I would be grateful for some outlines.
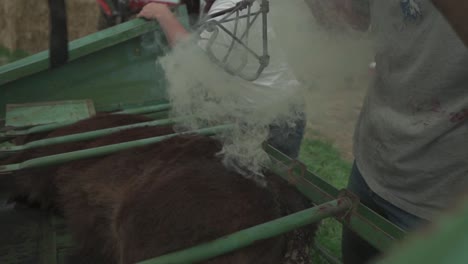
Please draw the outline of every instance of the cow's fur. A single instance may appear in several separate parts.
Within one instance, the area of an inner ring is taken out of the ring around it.
[[[73,258],[77,263],[132,263],[196,245],[306,208],[309,204],[293,188],[267,172],[268,188],[263,188],[224,167],[216,154],[222,149],[218,141],[208,137],[192,135],[175,137],[149,146],[130,149],[103,157],[70,162],[62,165],[22,172],[18,180],[19,194],[27,195],[30,201],[37,200],[45,206],[52,204],[63,213],[79,247],[79,257]],[[258,242],[244,249],[212,259],[206,262],[219,264],[238,263],[285,263],[284,253],[292,247],[308,247],[314,229],[307,228],[282,236]],[[84,142],[58,145],[26,152],[9,160],[19,161],[30,158],[156,136],[173,132],[170,126],[138,128],[120,132],[104,137]],[[130,115],[121,116],[107,115],[85,120],[66,128],[58,129],[46,137],[58,136],[146,121],[145,117]],[[301,251],[303,259],[291,263],[308,263],[308,251]]]
[[[53,179],[56,172],[57,166],[51,166],[19,171],[14,174],[15,182],[14,199],[25,201],[32,205],[37,205],[43,208],[49,208],[53,206],[53,202],[56,190]],[[148,117],[137,115],[118,115],[100,114],[98,116],[78,122],[72,125],[58,129],[48,133],[43,133],[38,135],[34,134],[30,136],[21,137],[20,142],[25,143],[37,140],[51,138],[102,129],[150,121]],[[136,129],[129,132],[126,136],[118,138],[114,136],[95,140],[67,143],[37,148],[26,151],[0,162],[0,164],[9,164],[22,162],[30,159],[89,148],[94,147],[131,140],[130,135],[135,139],[144,138],[149,133],[141,131],[148,131],[148,129]],[[168,133],[173,131],[168,127],[162,130],[159,127],[153,130],[155,136]]]

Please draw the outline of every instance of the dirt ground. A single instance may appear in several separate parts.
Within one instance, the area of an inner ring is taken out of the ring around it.
[[[374,48],[371,38],[367,32],[358,32],[348,28],[337,31],[331,30],[324,30],[322,26],[318,25],[314,15],[311,11],[310,0],[271,0],[270,20],[273,24],[283,48],[287,53],[289,62],[300,81],[305,84],[307,91],[305,98],[307,109],[309,137],[318,133],[320,137],[329,141],[340,150],[344,158],[348,160],[352,160],[352,140],[355,126],[368,85],[370,77],[369,65],[374,56],[373,52]]]
[[[288,45],[290,50],[302,52],[290,54],[294,60],[300,61],[299,68],[299,75],[303,75],[307,82],[314,82],[318,78],[323,78],[320,83],[309,89],[306,98],[308,117],[308,130],[307,137],[317,137],[317,131],[321,138],[329,141],[340,150],[346,160],[352,160],[352,137],[356,121],[368,83],[368,77],[363,70],[367,61],[360,58],[369,54],[358,54],[353,56],[339,53],[344,49],[357,44],[353,43],[341,46],[321,40],[317,41],[316,32],[309,30],[302,34],[305,38]],[[0,45],[11,50],[23,50],[29,53],[35,53],[47,49],[49,22],[47,0],[16,0],[12,1],[0,1]],[[99,10],[95,0],[66,0],[67,6],[70,41],[96,31]],[[297,3],[293,9],[286,11],[297,15],[289,18],[285,24],[289,24],[284,32],[291,32],[289,28],[298,28],[297,25],[308,25],[312,23],[310,11],[303,1],[297,0],[290,0]],[[355,72],[349,71],[358,65],[362,70]],[[272,0],[272,3],[280,4],[285,2],[278,0]],[[297,34],[286,38],[288,39],[297,38]],[[308,51],[305,55],[302,51]],[[349,64],[350,60],[355,64]],[[283,10],[287,7],[283,5]]]
[[[327,104],[326,109],[320,113],[323,117],[318,120],[311,117],[311,113],[313,110],[308,111],[309,117],[307,127],[308,127],[305,138],[317,138],[326,140],[333,144],[340,152],[345,160],[352,161],[353,157],[352,150],[353,145],[352,143],[355,125],[359,115],[364,97],[368,86],[365,80],[350,89],[335,94],[329,97]],[[312,91],[306,99],[308,101],[315,96]],[[313,116],[320,114],[316,113]]]

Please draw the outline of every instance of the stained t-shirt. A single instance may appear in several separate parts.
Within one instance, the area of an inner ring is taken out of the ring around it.
[[[376,77],[367,94],[357,126],[354,141],[356,162],[365,180],[372,190],[383,198],[406,211],[426,219],[430,219],[449,206],[460,193],[467,190],[468,184],[468,50],[454,32],[444,18],[435,8],[429,0],[370,0],[371,28],[375,38],[376,48]]]

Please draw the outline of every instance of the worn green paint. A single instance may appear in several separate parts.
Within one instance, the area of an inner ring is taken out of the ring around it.
[[[5,114],[5,105],[49,101],[74,100],[91,99],[95,104],[97,111],[121,109],[122,105],[139,105],[151,103],[160,103],[166,101],[166,81],[164,72],[161,66],[156,62],[158,57],[162,56],[164,41],[159,31],[153,31],[159,27],[152,22],[145,22],[141,20],[133,20],[109,29],[109,31],[98,32],[72,43],[71,48],[71,61],[64,66],[51,70],[47,70],[48,58],[46,53],[42,53],[31,56],[17,62],[0,67],[0,120]]]
[[[76,120],[71,120],[69,121],[65,121],[57,123],[50,124],[31,127],[32,128],[21,130],[8,130],[4,132],[0,132],[0,138],[6,138],[11,137],[31,134],[51,131],[56,129],[70,125],[76,122]],[[149,114],[166,111],[170,109],[170,104],[158,104],[156,105],[152,105],[136,108],[131,108],[114,113],[116,114]],[[161,116],[150,115],[146,116],[153,117],[159,117]],[[162,117],[167,116],[167,113],[163,113]]]
[[[21,163],[0,166],[0,174],[5,174],[20,170],[59,164],[75,160],[97,157],[106,155],[132,148],[144,146],[162,141],[178,135],[190,134],[213,135],[219,132],[223,131],[232,127],[231,125],[221,125],[216,127],[205,128],[188,132],[177,133],[144,139],[109,145],[104,146],[60,154],[37,158],[28,160]]]
[[[26,77],[11,83],[0,86],[0,106],[9,103],[26,103],[48,101],[92,99],[98,111],[119,109],[121,104],[138,104],[164,101],[166,97],[165,90],[166,82],[163,71],[159,64],[156,64],[157,54],[150,45],[143,49],[139,37],[95,53],[94,55],[81,58],[53,71],[46,71]],[[3,115],[4,108],[1,108],[0,115]],[[140,55],[135,54],[135,50],[139,50]]]
[[[41,147],[44,147],[59,144],[88,140],[97,138],[112,134],[118,132],[134,128],[143,127],[151,127],[165,125],[171,125],[185,118],[175,118],[173,119],[169,119],[157,120],[148,122],[144,122],[131,125],[122,126],[104,129],[91,131],[82,133],[78,133],[65,136],[50,138],[29,142],[23,145],[15,146],[0,146],[0,155],[2,152],[13,153],[19,151]]]
[[[28,127],[53,123],[71,121],[77,121],[95,115],[95,111],[94,106],[91,100],[66,100],[68,101],[49,102],[45,102],[29,104],[11,104],[7,105],[6,121],[5,125],[9,127]]]
[[[170,108],[170,104],[161,104],[159,105],[153,105],[136,108],[131,108],[120,111],[115,114],[141,114],[152,113],[167,110],[171,109]]]
[[[140,36],[144,34],[157,29],[158,27],[157,23],[153,22],[146,22],[142,19],[137,19],[117,26],[106,29],[77,40],[70,42],[69,47],[69,61],[72,61],[89,54],[94,54],[98,51]],[[27,57],[9,64],[0,67],[0,85],[40,72],[47,70],[49,67],[49,52],[48,50]]]
[[[304,167],[304,171],[301,170],[292,159],[281,153],[270,145],[265,144],[264,148],[270,156],[275,162],[271,165],[271,169],[286,180],[293,182],[296,186],[298,190],[306,196],[313,202],[317,204],[323,203],[330,200],[335,199],[339,196],[339,190],[320,178]],[[364,205],[359,204],[355,211],[351,211],[345,219],[339,218],[337,220],[356,232],[360,236],[378,249],[384,251],[393,245],[397,241],[402,239],[406,236],[404,231]],[[289,174],[289,168],[292,168],[293,175]]]
[[[207,243],[202,244],[177,252],[172,253],[152,259],[140,262],[139,264],[176,264],[195,263],[206,260],[249,246],[258,241],[274,237],[318,221],[331,216],[345,211],[351,206],[351,202],[346,198],[339,198],[341,199],[329,201],[318,206],[295,213],[290,215],[242,230]]]
[[[98,111],[113,111],[132,106],[137,106],[167,102],[165,74],[157,59],[167,53],[169,49],[163,32],[157,22],[140,19],[135,19],[71,42],[69,46],[70,59],[68,63],[53,70],[49,70],[49,57],[48,50],[0,67],[0,121],[5,117],[5,104],[44,102],[50,101],[92,99]],[[189,21],[185,6],[180,6],[175,12],[179,20],[188,28]]]

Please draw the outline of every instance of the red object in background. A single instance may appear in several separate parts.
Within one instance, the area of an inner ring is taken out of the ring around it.
[[[113,12],[112,13],[112,9],[105,0],[97,0],[97,1],[99,5],[102,9],[105,14],[109,17],[111,17]]]
[[[161,3],[166,4],[171,6],[175,6],[181,4],[181,0],[129,0],[122,3],[126,3],[126,9],[132,12],[138,12],[147,4],[153,2]],[[117,10],[112,10],[112,7],[109,5],[107,0],[96,0],[102,9],[106,16],[111,17]],[[115,6],[116,4],[117,6],[117,1],[113,1]]]
[[[139,13],[144,6],[149,3],[153,2],[165,4],[171,7],[177,6],[182,4],[186,5],[189,16],[189,21],[191,25],[195,24],[198,19],[200,11],[200,2],[204,0],[201,0],[96,0],[96,1],[100,7],[101,12],[100,17],[98,28],[101,30],[125,22],[132,18],[135,14]],[[205,1],[209,2],[213,2],[215,0],[205,0]]]

